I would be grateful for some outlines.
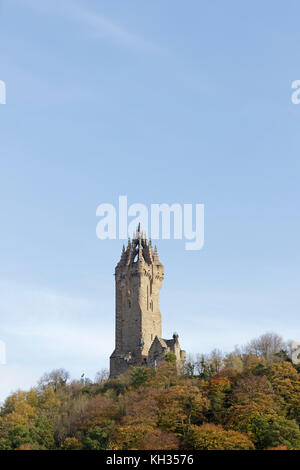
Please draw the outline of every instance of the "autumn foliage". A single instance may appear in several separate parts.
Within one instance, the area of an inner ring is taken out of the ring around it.
[[[269,338],[269,350],[267,337],[260,341],[256,340],[243,350],[237,350],[224,356],[215,351],[209,356],[200,356],[187,362],[184,376],[177,376],[174,361],[161,362],[157,368],[139,367],[132,368],[116,379],[108,379],[104,373],[99,374],[94,382],[88,380],[70,381],[67,371],[57,370],[44,376],[36,387],[27,392],[17,391],[7,398],[0,410],[0,450],[107,450],[165,449],[218,450],[253,450],[257,449],[280,450],[300,449],[300,373],[283,350],[276,350],[276,345],[281,344],[277,338]]]

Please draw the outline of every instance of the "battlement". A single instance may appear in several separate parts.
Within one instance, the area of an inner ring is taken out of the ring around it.
[[[154,251],[153,249],[151,240],[148,241],[145,234],[141,231],[140,224],[132,240],[128,239],[127,249],[123,244],[123,248],[120,260],[116,267],[116,273],[117,273],[129,267],[136,266],[139,264],[146,264],[149,266],[154,266],[159,269],[163,272],[163,266],[158,257],[157,247],[155,246]]]

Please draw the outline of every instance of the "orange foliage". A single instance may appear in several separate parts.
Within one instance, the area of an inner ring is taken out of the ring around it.
[[[133,425],[121,426],[117,428],[115,436],[112,440],[110,448],[114,450],[166,450],[178,449],[179,445],[179,440],[173,435],[163,431],[158,428],[144,424],[135,424]]]
[[[205,424],[201,426],[192,425],[187,439],[187,443],[189,448],[197,450],[254,450],[254,445],[248,437],[247,435],[231,430],[226,430],[219,426],[211,424]]]
[[[185,434],[191,423],[201,423],[204,418],[204,412],[208,409],[209,403],[208,399],[204,397],[199,388],[191,385],[177,385],[161,393],[157,398],[160,410],[159,420],[159,424],[164,430],[173,432],[177,435]]]
[[[120,415],[120,408],[118,404],[111,399],[101,395],[97,395],[96,397],[90,399],[80,419],[78,426],[80,430],[86,430],[91,427],[103,425],[107,420],[112,420],[117,419]]]
[[[231,401],[232,405],[227,409],[226,425],[240,430],[248,427],[247,424],[255,414],[261,414],[276,415],[279,409],[275,394],[270,383],[268,381],[266,377],[250,376],[239,381],[233,390]]]

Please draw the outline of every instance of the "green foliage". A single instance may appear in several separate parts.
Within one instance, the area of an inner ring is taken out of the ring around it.
[[[34,424],[29,431],[31,442],[35,444],[41,450],[49,450],[54,449],[55,445],[54,436],[54,422],[49,418],[45,416],[41,415],[37,419]]]
[[[214,368],[214,366],[205,360],[204,356],[202,356],[200,363],[200,375],[199,373],[200,378],[204,379],[205,380],[209,380],[212,376],[215,371]]]
[[[189,377],[193,378],[195,374],[195,365],[191,362],[187,362],[185,365],[185,373],[187,377]]]
[[[165,360],[168,362],[175,364],[176,362],[176,355],[172,352],[168,352],[165,356]]]
[[[98,427],[100,426],[96,426],[92,428],[88,431],[87,436],[83,439],[83,443],[84,449],[89,450],[106,450],[108,445],[109,439],[109,434],[105,427],[111,423],[107,422],[104,428]]]
[[[19,425],[8,425],[7,434],[7,438],[6,447],[8,446],[9,449],[16,449],[20,447],[21,445],[26,444],[32,444],[32,439],[30,435],[29,425],[21,424]]]
[[[248,430],[250,432],[254,435],[253,441],[255,444],[257,449],[266,449],[283,445],[290,449],[300,450],[300,430],[295,420],[288,420],[283,416],[272,416],[256,414],[250,419]]]
[[[143,385],[147,382],[149,375],[149,369],[145,367],[133,367],[130,369],[131,379],[131,384],[134,389],[136,389]]]

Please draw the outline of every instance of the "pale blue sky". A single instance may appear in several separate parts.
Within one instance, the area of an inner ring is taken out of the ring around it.
[[[122,241],[101,241],[96,238],[96,207],[103,202],[117,203],[119,195],[127,194],[129,203],[205,203],[205,248],[198,252],[184,251],[184,241],[162,241],[158,243],[160,257],[165,266],[166,275],[161,296],[164,337],[170,337],[174,330],[178,331],[182,345],[188,352],[207,352],[216,347],[226,351],[267,331],[274,331],[289,339],[300,339],[299,310],[300,301],[299,208],[300,107],[291,103],[291,82],[300,78],[300,57],[299,2],[220,0],[211,1],[147,0],[63,0],[0,0],[0,77],[7,85],[7,105],[0,105],[0,203],[1,215],[0,260],[0,338],[7,344],[7,365],[0,367],[0,401],[12,389],[31,386],[43,372],[63,366],[76,378],[83,372],[93,378],[97,370],[108,366],[108,358],[114,347],[114,268],[120,254]]]

